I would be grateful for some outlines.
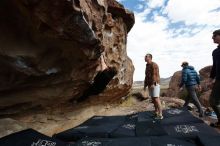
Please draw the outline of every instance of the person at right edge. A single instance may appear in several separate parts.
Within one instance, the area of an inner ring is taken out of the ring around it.
[[[182,66],[182,79],[180,85],[179,84],[180,90],[181,90],[184,84],[186,88],[188,94],[185,99],[185,103],[184,103],[183,107],[187,107],[190,101],[191,98],[194,104],[197,108],[199,113],[199,117],[203,117],[204,115],[204,113],[200,102],[197,96],[196,91],[196,85],[198,85],[198,89],[201,89],[200,82],[200,78],[198,74],[195,70],[193,66],[189,66],[188,62],[183,62],[181,66]]]
[[[213,64],[212,69],[210,73],[210,81],[212,84],[212,90],[209,101],[211,106],[216,114],[218,119],[219,120],[215,123],[211,123],[210,126],[218,128],[220,128],[220,29],[213,31],[213,34],[212,38],[214,43],[218,44],[217,48],[213,51],[212,55],[213,59]]]

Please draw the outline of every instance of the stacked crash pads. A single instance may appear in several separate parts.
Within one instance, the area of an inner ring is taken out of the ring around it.
[[[95,116],[75,127],[67,130],[60,133],[54,134],[52,138],[43,135],[33,130],[28,130],[19,132],[5,137],[0,140],[0,146],[60,146],[66,146],[70,145],[79,146],[220,146],[220,134],[214,129],[210,127],[197,117],[193,116],[190,112],[182,108],[177,109],[168,109],[163,111],[164,119],[162,120],[154,120],[153,116],[153,112],[149,111],[123,116]],[[41,141],[45,139],[50,142]],[[28,134],[28,131],[32,133],[33,134]],[[17,145],[15,143],[16,141]]]

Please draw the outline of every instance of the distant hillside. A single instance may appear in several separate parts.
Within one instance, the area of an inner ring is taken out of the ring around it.
[[[160,80],[160,84],[163,85],[169,85],[169,83],[171,79],[172,75],[171,77],[165,78],[161,78]]]
[[[160,85],[164,87],[167,87],[168,88],[170,80],[171,80],[171,77],[167,77],[169,78],[161,78],[160,81]],[[143,86],[144,85],[144,81],[134,81],[133,86]]]
[[[136,85],[140,85],[144,84],[144,81],[134,81],[134,83],[132,84]]]

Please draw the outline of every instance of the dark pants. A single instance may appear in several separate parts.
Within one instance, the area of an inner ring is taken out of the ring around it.
[[[190,101],[191,98],[192,100],[192,101],[197,108],[200,114],[203,114],[203,112],[201,104],[199,100],[198,99],[196,92],[196,86],[194,85],[192,86],[190,86],[186,87],[188,94],[186,98],[185,99],[184,107],[188,106],[188,105]]]
[[[216,114],[219,122],[220,122],[220,80],[216,80],[213,87],[210,97],[209,101],[211,106]]]

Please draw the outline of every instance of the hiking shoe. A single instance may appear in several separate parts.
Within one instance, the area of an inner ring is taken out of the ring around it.
[[[156,120],[162,120],[164,117],[162,115],[158,115],[153,118]]]

